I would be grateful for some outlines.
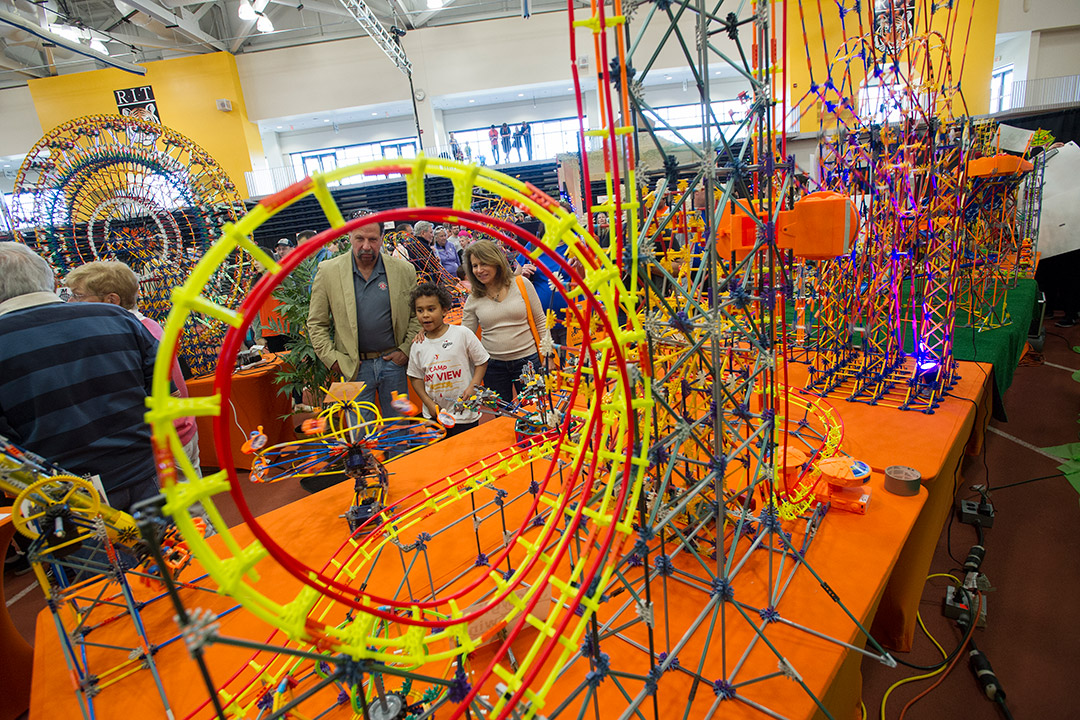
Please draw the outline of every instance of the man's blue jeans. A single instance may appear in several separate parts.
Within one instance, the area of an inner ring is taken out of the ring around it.
[[[384,417],[393,417],[400,414],[391,407],[394,392],[407,394],[407,381],[406,366],[399,366],[391,361],[380,358],[361,360],[355,381],[362,382],[366,385],[358,400],[373,403],[377,402]],[[374,419],[370,412],[362,410],[361,415],[366,422]]]

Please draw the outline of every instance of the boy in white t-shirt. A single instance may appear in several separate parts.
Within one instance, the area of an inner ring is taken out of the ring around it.
[[[422,283],[412,292],[411,301],[425,339],[412,345],[407,372],[412,387],[422,401],[424,417],[437,420],[440,410],[451,414],[455,421],[454,426],[447,429],[447,437],[458,434],[478,425],[479,413],[475,411],[453,412],[453,405],[459,399],[471,395],[475,387],[481,384],[490,356],[472,331],[457,325],[449,325],[444,322],[445,313],[452,307],[452,299],[446,290],[431,283]]]

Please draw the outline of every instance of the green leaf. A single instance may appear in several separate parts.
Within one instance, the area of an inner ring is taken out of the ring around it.
[[[1044,452],[1064,460],[1080,458],[1080,442],[1076,442],[1052,447],[1042,448]]]
[[[1065,476],[1067,480],[1079,494],[1080,492],[1080,472],[1073,472],[1075,473],[1070,473]]]
[[[1075,381],[1080,382],[1080,370],[1079,370],[1075,372],[1071,376]]]

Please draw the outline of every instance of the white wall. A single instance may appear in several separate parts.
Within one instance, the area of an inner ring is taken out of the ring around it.
[[[249,119],[254,121],[384,102],[409,99],[407,80],[367,37],[237,55],[236,59]]]
[[[1038,33],[1039,39],[1037,65],[1029,70],[1029,79],[1069,76],[1080,74],[1080,27],[1056,30],[1045,30]],[[1075,4],[1080,8],[1080,0]]]
[[[519,17],[410,31],[402,41],[413,67],[413,86],[428,96],[419,106],[425,146],[444,135],[444,130],[491,123],[490,113],[474,123],[475,115],[466,115],[464,111],[433,111],[433,100],[438,97],[571,80],[571,65],[567,18],[561,13],[546,13],[525,20]],[[249,116],[253,121],[409,100],[408,81],[368,38],[358,38],[238,55],[237,61]],[[654,63],[653,77],[667,69],[686,66],[685,59],[675,43],[669,43]],[[644,65],[665,29],[659,23],[643,29],[636,65]],[[590,88],[593,67],[591,34],[579,28],[577,55],[589,58],[589,67],[581,72],[584,87]],[[574,115],[576,111],[568,95],[571,108],[534,115],[522,104],[508,121]],[[676,98],[656,98],[651,89],[646,99],[659,106],[693,101],[693,85],[686,94],[678,86]],[[681,25],[688,43],[693,48],[693,18],[688,15]],[[723,51],[733,51],[734,44],[725,36],[718,36],[711,41]]]
[[[424,90],[429,97],[539,83],[569,77],[565,18],[558,14],[543,14],[527,20],[515,18],[411,31],[402,41],[413,67],[414,88]],[[409,100],[408,80],[368,37],[237,55],[237,62],[250,118],[254,121],[312,112]]]
[[[37,115],[29,89],[25,86],[0,90],[0,156],[25,155],[43,135],[43,130]]]
[[[1004,33],[1022,31],[1035,31],[1076,26],[1080,26],[1080,3],[1075,0],[999,0],[998,21],[997,33]]]
[[[449,110],[443,111],[443,122],[448,132],[484,127],[505,122],[514,125],[525,120],[532,122],[539,120],[573,117],[577,115],[576,104],[568,92],[565,97],[528,99],[517,102]]]
[[[343,126],[336,134],[332,128],[304,131],[278,135],[281,155],[287,158],[289,154],[315,149],[328,148],[415,136],[415,123],[411,117],[401,117]]]

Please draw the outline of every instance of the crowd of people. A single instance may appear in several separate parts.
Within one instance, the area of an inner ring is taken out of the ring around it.
[[[361,224],[348,234],[347,252],[325,252],[312,282],[306,333],[317,356],[335,378],[365,383],[360,400],[376,403],[389,415],[395,393],[405,394],[411,384],[426,417],[442,421],[451,436],[477,425],[479,413],[455,404],[482,384],[507,402],[513,399],[523,367],[549,368],[566,335],[560,321],[566,303],[545,274],[557,272],[554,261],[532,259],[488,238],[476,239],[461,227],[420,221],[411,232],[429,245],[441,264],[468,292],[461,326],[445,322],[453,301],[444,286],[419,282],[415,265],[388,252],[380,223]],[[124,511],[159,492],[149,428],[144,419],[161,326],[138,311],[139,280],[129,266],[117,261],[92,262],[75,269],[63,279],[68,301],[62,300],[50,263],[22,243],[0,242],[0,435],[72,472],[100,478],[106,502]],[[174,421],[186,457],[197,473],[200,464],[197,426],[191,417]],[[314,233],[302,232],[295,240],[285,238],[272,249],[279,262]],[[263,338],[280,351],[285,328],[267,321]],[[184,375],[175,361],[170,375],[175,395],[187,397]],[[548,310],[560,320],[549,330]]]
[[[312,291],[307,333],[319,358],[336,376],[366,383],[361,400],[376,402],[385,409],[395,393],[405,393],[410,381],[422,403],[425,416],[438,419],[440,411],[452,415],[457,433],[478,421],[475,412],[452,409],[457,399],[468,396],[480,382],[510,402],[520,370],[530,362],[538,369],[547,365],[554,350],[544,305],[535,286],[542,278],[528,258],[513,258],[506,248],[488,239],[474,239],[470,233],[454,225],[438,226],[420,220],[406,234],[428,244],[447,273],[460,279],[469,292],[461,328],[448,330],[444,318],[452,303],[445,288],[429,283],[418,285],[415,266],[383,247],[383,228],[378,222],[358,226],[349,233],[350,251],[319,265]],[[363,217],[368,211],[359,211],[353,217]],[[474,340],[463,337],[463,327]]]

